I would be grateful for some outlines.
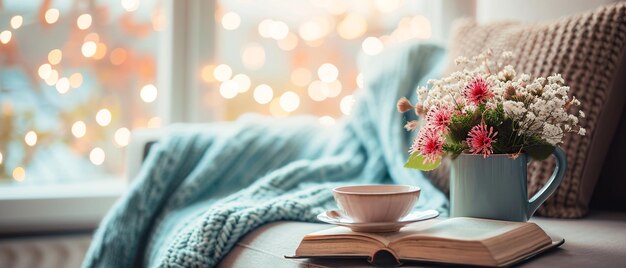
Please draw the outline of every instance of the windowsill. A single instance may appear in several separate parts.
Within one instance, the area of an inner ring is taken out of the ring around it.
[[[115,178],[104,179],[86,182],[49,185],[0,185],[0,235],[22,233],[85,230],[94,229],[102,218],[115,202],[128,188],[126,180]]]

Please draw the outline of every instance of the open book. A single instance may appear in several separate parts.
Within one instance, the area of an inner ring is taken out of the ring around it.
[[[304,237],[297,249],[294,258],[329,257],[368,257],[369,262],[376,263],[380,255],[391,255],[398,264],[403,260],[424,261],[428,262],[490,266],[508,266],[533,256],[546,250],[561,245],[564,239],[553,239],[534,223],[512,222],[460,217],[443,220],[437,219],[429,220],[412,224],[394,233],[364,233],[354,232],[344,227],[337,227],[312,233]]]

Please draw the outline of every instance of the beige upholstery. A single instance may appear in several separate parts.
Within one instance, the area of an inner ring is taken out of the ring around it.
[[[589,216],[583,219],[572,220],[539,218],[534,218],[532,221],[537,223],[548,232],[564,237],[566,242],[559,248],[546,253],[522,265],[524,267],[626,267],[626,213],[591,212]],[[236,246],[220,263],[220,267],[361,267],[370,267],[365,260],[331,259],[324,260],[294,259],[287,259],[282,256],[293,254],[300,240],[305,234],[331,227],[331,225],[314,223],[286,222],[278,222],[265,225],[246,236]],[[412,263],[402,267],[417,267],[420,263]]]

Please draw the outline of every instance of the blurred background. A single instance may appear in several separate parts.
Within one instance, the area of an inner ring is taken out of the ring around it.
[[[3,245],[19,245],[13,240],[16,236],[49,234],[54,231],[64,234],[91,231],[117,198],[123,194],[128,184],[128,157],[139,150],[129,150],[132,133],[156,133],[164,126],[177,122],[201,123],[233,120],[245,113],[259,113],[275,117],[284,117],[307,114],[318,117],[320,124],[332,125],[351,112],[355,96],[363,86],[363,78],[357,67],[358,57],[374,55],[397,43],[414,40],[445,44],[450,27],[456,18],[472,17],[482,22],[505,19],[535,21],[566,15],[593,8],[611,0],[538,1],[454,0],[431,1],[423,0],[255,0],[183,0],[0,0],[0,267],[5,256],[14,256]],[[73,245],[83,249],[89,243],[87,236]],[[77,254],[75,262],[79,263],[83,255]]]

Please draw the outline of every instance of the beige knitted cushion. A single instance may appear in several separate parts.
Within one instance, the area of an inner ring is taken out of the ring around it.
[[[619,119],[621,109],[626,99],[626,88],[620,87],[617,80],[626,79],[626,70],[621,66],[626,60],[626,3],[623,2],[599,8],[594,11],[549,22],[532,24],[506,22],[480,25],[470,21],[464,21],[457,23],[450,46],[450,62],[447,72],[451,72],[457,68],[451,60],[459,56],[471,56],[476,55],[488,48],[493,49],[495,55],[504,50],[512,51],[517,57],[513,63],[517,71],[531,74],[531,76],[548,76],[555,73],[560,73],[571,88],[571,92],[582,102],[582,109],[588,116],[580,124],[587,129],[587,136],[567,135],[562,146],[566,153],[568,164],[564,180],[557,190],[538,211],[538,215],[567,218],[580,217],[586,213],[592,192],[600,173],[601,166]],[[545,161],[532,163],[529,167],[529,195],[533,195],[542,187],[553,171],[554,158]],[[448,171],[443,168],[429,174],[442,189],[448,190]]]

